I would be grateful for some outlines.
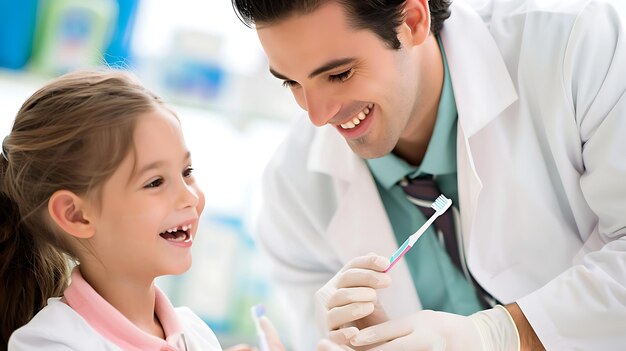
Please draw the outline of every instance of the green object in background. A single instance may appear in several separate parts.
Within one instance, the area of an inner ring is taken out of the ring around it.
[[[117,17],[118,7],[114,0],[44,0],[41,5],[39,19],[36,29],[31,66],[34,70],[53,75],[60,74],[76,69],[90,67],[104,63],[103,54],[109,43]]]

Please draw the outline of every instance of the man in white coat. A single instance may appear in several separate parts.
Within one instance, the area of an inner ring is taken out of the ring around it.
[[[626,31],[621,2],[606,0],[488,0],[471,2],[460,0],[339,0],[233,0],[234,8],[248,25],[254,25],[268,59],[271,73],[285,83],[310,119],[298,121],[268,166],[264,180],[264,201],[258,224],[259,239],[275,263],[274,276],[288,294],[296,316],[297,345],[308,351],[322,335],[345,347],[380,345],[375,350],[412,350],[438,348],[466,350],[551,349],[617,350],[626,348],[626,106]],[[387,258],[425,218],[403,198],[399,180],[431,178],[454,203],[460,267],[434,233],[424,236],[399,264],[386,274]]]

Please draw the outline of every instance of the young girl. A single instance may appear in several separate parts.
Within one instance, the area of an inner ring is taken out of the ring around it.
[[[2,344],[13,350],[221,350],[214,333],[188,309],[175,309],[153,282],[157,276],[184,273],[191,266],[191,249],[205,197],[194,180],[190,154],[186,147],[178,118],[162,101],[125,74],[118,72],[84,72],[67,74],[36,92],[18,111],[11,133],[3,140],[0,160],[0,321]],[[67,258],[71,258],[75,266],[70,272]]]

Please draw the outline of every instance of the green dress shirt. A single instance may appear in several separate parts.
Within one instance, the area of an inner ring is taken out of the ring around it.
[[[400,245],[427,220],[418,208],[409,202],[397,181],[405,177],[414,178],[422,176],[433,176],[441,192],[458,206],[458,197],[456,155],[457,113],[456,105],[443,46],[439,40],[444,66],[444,80],[437,118],[431,139],[421,165],[414,167],[393,154],[389,154],[380,158],[366,160],[375,179],[377,187],[397,240]],[[408,265],[416,289],[424,309],[439,310],[464,315],[468,315],[483,309],[473,286],[453,264],[444,247],[438,240],[432,225],[404,257]],[[385,253],[390,256],[394,253]]]

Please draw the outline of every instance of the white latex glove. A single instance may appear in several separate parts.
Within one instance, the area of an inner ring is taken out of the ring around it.
[[[468,317],[442,312],[438,312],[427,310],[418,312],[404,319],[390,321],[361,330],[351,341],[352,345],[359,346],[373,345],[383,342],[387,342],[371,349],[376,351],[393,350],[416,351],[420,350],[475,351],[504,351],[519,350],[520,346],[519,336],[515,325],[508,311],[502,306],[497,306],[491,309],[478,312]]]
[[[317,351],[352,351],[353,349],[345,345],[340,345],[333,342],[327,339],[323,339],[318,343],[317,347]]]
[[[341,269],[332,279],[316,292],[314,297],[316,309],[316,321],[323,335],[328,337],[338,344],[346,343],[361,329],[387,321],[388,319],[384,311],[378,302],[376,289],[388,287],[392,279],[383,271],[389,266],[389,259],[374,254],[354,258]]]

